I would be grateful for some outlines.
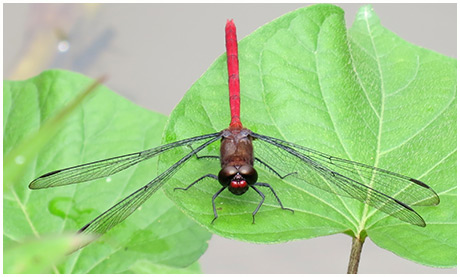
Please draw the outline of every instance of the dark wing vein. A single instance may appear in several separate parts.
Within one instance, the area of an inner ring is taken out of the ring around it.
[[[255,156],[268,162],[281,175],[292,173],[290,176],[300,179],[323,190],[344,196],[355,198],[390,215],[415,225],[425,226],[425,221],[408,205],[435,205],[439,203],[439,197],[429,186],[418,180],[385,170],[328,155],[315,150],[274,138],[253,133],[253,137],[267,143],[259,143],[255,139]]]
[[[139,152],[88,163],[67,168],[54,171],[43,175],[35,179],[29,184],[29,188],[34,189],[39,189],[73,184],[110,176],[121,171],[148,159],[152,158],[168,150],[181,146],[187,145],[218,136],[221,133],[214,133],[206,135],[194,137],[175,142]]]

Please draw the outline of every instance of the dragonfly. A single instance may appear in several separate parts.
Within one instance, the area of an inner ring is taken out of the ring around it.
[[[273,195],[281,208],[293,212],[293,210],[285,207],[273,187],[268,183],[259,181],[255,164],[263,167],[281,179],[295,178],[307,184],[337,195],[356,199],[393,217],[416,226],[426,227],[425,220],[410,206],[427,206],[439,204],[440,200],[435,191],[422,181],[383,169],[333,156],[319,151],[273,137],[256,133],[244,127],[240,119],[240,89],[237,36],[234,20],[227,20],[225,31],[228,75],[229,98],[231,118],[229,127],[219,132],[192,137],[138,152],[79,165],[46,173],[32,181],[29,186],[30,189],[41,189],[69,185],[107,177],[178,147],[186,147],[188,153],[148,183],[132,193],[82,227],[78,232],[100,236],[124,220],[135,211],[159,189],[187,162],[194,157],[199,158],[214,158],[220,161],[221,168],[217,175],[213,174],[204,175],[184,188],[175,188],[175,190],[187,190],[207,178],[216,180],[222,185],[212,197],[214,217],[211,224],[218,218],[215,200],[226,188],[235,195],[241,195],[252,189],[262,198],[252,213],[252,223],[264,202],[265,198],[262,188],[268,189]],[[219,140],[221,144],[219,156],[197,156],[201,151]]]

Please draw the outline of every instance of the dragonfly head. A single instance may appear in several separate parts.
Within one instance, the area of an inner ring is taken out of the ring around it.
[[[218,179],[222,186],[228,187],[231,192],[236,195],[240,195],[245,193],[251,185],[257,182],[258,175],[256,171],[252,166],[248,165],[244,165],[242,166],[227,166],[221,169],[219,173]]]

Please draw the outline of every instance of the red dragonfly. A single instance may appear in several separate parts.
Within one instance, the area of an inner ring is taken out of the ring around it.
[[[423,219],[410,205],[439,205],[439,197],[430,187],[421,181],[396,173],[336,157],[299,145],[253,132],[242,125],[240,119],[240,88],[238,66],[238,53],[236,29],[232,19],[226,23],[226,40],[230,111],[231,109],[231,122],[228,128],[216,133],[197,136],[139,152],[111,158],[54,171],[43,175],[32,181],[29,186],[30,189],[40,189],[67,185],[107,177],[153,157],[179,147],[189,147],[191,151],[154,179],[125,198],[80,229],[80,233],[101,235],[124,220],[136,210],[173,176],[191,157],[220,159],[221,169],[218,175],[208,174],[198,179],[185,188],[175,188],[187,190],[205,178],[216,179],[223,186],[212,196],[212,204],[214,215],[213,223],[218,217],[214,200],[226,189],[236,195],[241,195],[250,189],[258,193],[262,199],[252,214],[254,224],[255,216],[264,202],[265,197],[259,187],[268,188],[274,196],[282,209],[294,211],[284,207],[280,199],[271,185],[267,183],[258,182],[258,174],[254,167],[255,163],[261,165],[280,178],[297,178],[308,184],[338,195],[354,198],[394,217],[411,224],[424,227],[426,223]],[[220,156],[198,156],[199,152],[218,140],[221,140]]]

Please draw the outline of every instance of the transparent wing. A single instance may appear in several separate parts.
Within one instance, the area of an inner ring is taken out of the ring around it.
[[[135,211],[154,193],[183,165],[193,156],[210,144],[220,139],[220,136],[214,135],[215,136],[190,152],[146,185],[137,190],[97,217],[81,229],[80,229],[79,233],[88,234],[99,236],[103,234],[124,220]],[[79,246],[83,247],[84,245]]]
[[[253,133],[255,156],[264,161],[281,175],[288,175],[300,179],[311,185],[332,193],[357,199],[392,216],[415,225],[425,226],[425,221],[408,205],[436,205],[440,202],[438,195],[426,184],[418,180],[406,176],[363,164],[335,157],[298,145],[274,138]]]
[[[148,159],[155,157],[157,155],[173,148],[191,144],[211,138],[219,136],[221,133],[215,133],[211,134],[205,135],[190,138],[157,147],[139,152],[120,156],[84,164],[54,171],[47,173],[33,180],[29,185],[29,189],[40,189],[79,183],[110,176],[121,171]]]

